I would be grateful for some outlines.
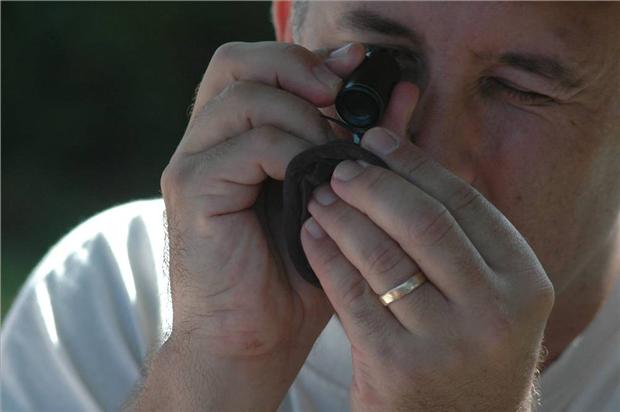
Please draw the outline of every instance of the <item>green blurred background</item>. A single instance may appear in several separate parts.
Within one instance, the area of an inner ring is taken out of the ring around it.
[[[2,213],[1,309],[3,318],[22,283],[47,250],[69,230],[90,216],[113,205],[137,199],[159,196],[159,178],[184,131],[194,91],[215,49],[224,42],[270,40],[274,38],[270,17],[270,2],[149,3],[2,3],[1,55]]]

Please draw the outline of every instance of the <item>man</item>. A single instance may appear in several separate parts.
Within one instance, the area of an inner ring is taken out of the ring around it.
[[[618,318],[620,261],[620,49],[617,4],[329,3],[297,4],[291,19],[290,3],[274,3],[274,22],[280,43],[234,43],[222,46],[215,54],[202,81],[187,130],[161,179],[168,225],[172,322],[170,334],[160,348],[158,337],[171,315],[167,300],[156,297],[167,288],[158,261],[164,235],[156,227],[162,203],[131,204],[102,214],[69,235],[43,262],[20,297],[3,331],[3,384],[8,393],[7,409],[55,407],[117,408],[138,379],[137,371],[148,350],[152,350],[143,377],[127,405],[138,410],[411,410],[530,410],[536,404],[537,368],[541,370],[541,411],[607,411],[620,409],[620,322]],[[325,292],[302,280],[285,253],[275,184],[268,184],[266,216],[255,203],[267,177],[282,181],[289,160],[304,150],[335,138],[350,138],[343,130],[332,130],[320,112],[334,116],[333,101],[344,79],[363,59],[365,44],[401,49],[421,72],[416,84],[404,80],[396,85],[380,126],[365,133],[361,145],[383,159],[391,170],[350,161],[340,163],[328,184],[319,187],[307,208],[312,215],[300,233],[304,250]],[[380,303],[388,291],[413,279],[420,282],[390,302]]]

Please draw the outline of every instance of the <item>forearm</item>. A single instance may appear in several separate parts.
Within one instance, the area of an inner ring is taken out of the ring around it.
[[[205,356],[205,351],[201,351],[187,342],[183,343],[170,338],[151,360],[143,383],[125,409],[137,411],[201,410],[214,411],[275,411],[279,405],[294,377],[282,367],[282,360],[266,359],[234,360]]]

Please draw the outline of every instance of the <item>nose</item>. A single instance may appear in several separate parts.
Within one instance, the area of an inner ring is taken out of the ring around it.
[[[474,106],[468,103],[465,97],[447,84],[438,86],[431,83],[423,90],[411,120],[411,126],[412,140],[436,161],[468,183],[473,183],[476,177],[476,161],[480,143],[480,128]]]

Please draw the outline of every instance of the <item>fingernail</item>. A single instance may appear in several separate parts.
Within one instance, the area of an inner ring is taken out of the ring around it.
[[[323,185],[316,188],[313,192],[313,196],[318,203],[324,206],[328,206],[334,203],[337,199],[337,197],[329,186],[330,185]]]
[[[366,148],[376,153],[386,155],[397,149],[399,145],[399,141],[387,129],[379,128],[371,130],[363,136],[361,143],[362,147]]]
[[[338,164],[336,168],[333,173],[333,177],[337,179],[342,181],[346,181],[350,180],[361,173],[364,169],[357,162],[349,160],[345,160]]]
[[[320,64],[313,67],[313,71],[317,79],[322,83],[331,89],[334,89],[339,87],[342,81],[340,77],[339,77],[328,69],[324,64]]]
[[[304,227],[311,236],[315,239],[319,239],[325,236],[325,233],[322,228],[318,225],[313,217],[311,217],[304,223]]]
[[[347,57],[347,56],[350,51],[353,44],[354,43],[348,43],[348,44],[332,51],[329,55],[327,60],[332,60],[339,59]]]

